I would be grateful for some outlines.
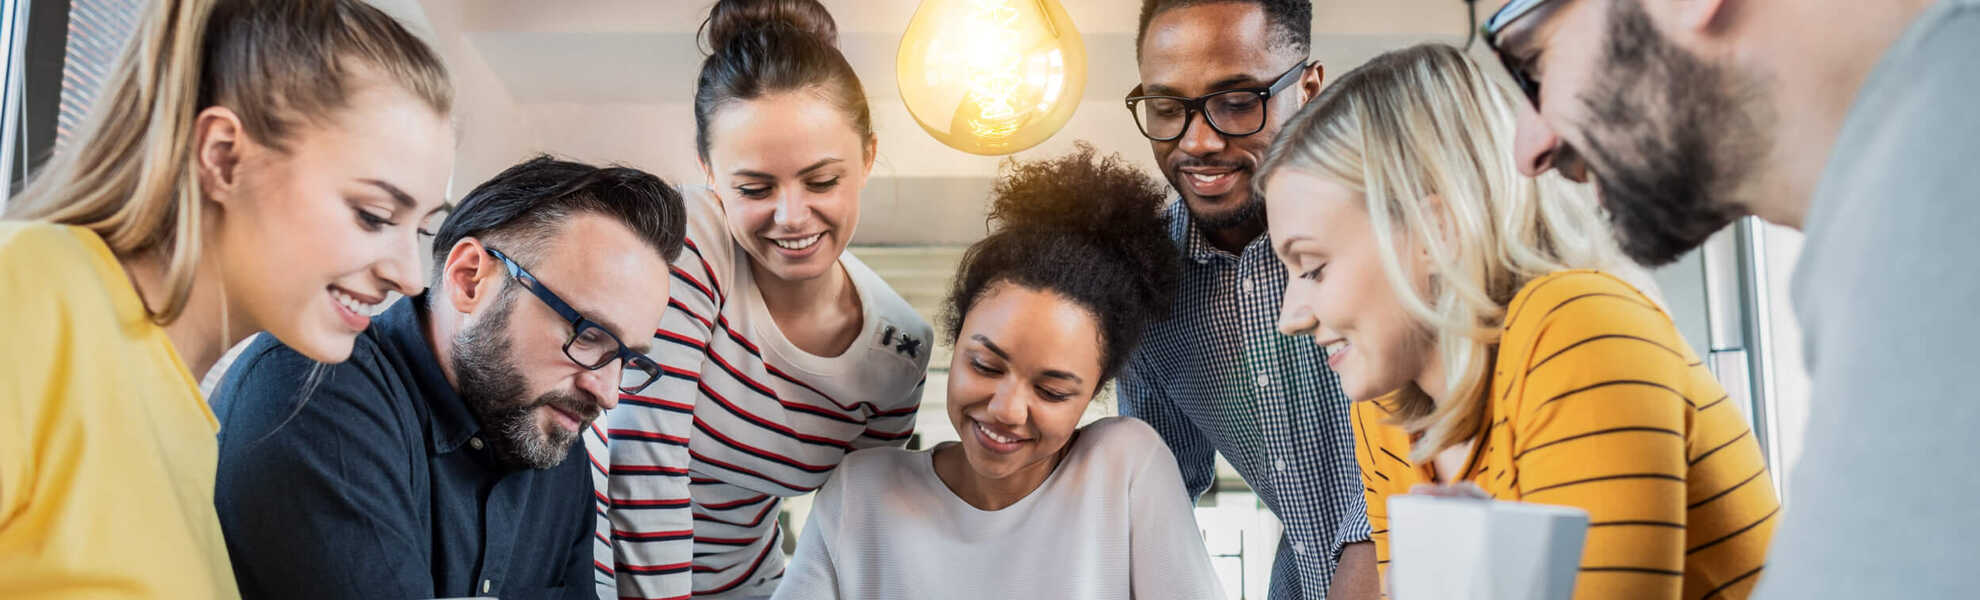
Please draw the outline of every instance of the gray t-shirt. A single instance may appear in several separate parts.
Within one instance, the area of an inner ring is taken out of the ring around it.
[[[1882,59],[1859,93],[1815,192],[1805,226],[1806,241],[1792,290],[1811,377],[1812,401],[1804,454],[1792,475],[1789,496],[1759,591],[1762,599],[1841,598],[1980,598],[1980,464],[1980,387],[1980,194],[1980,0],[1943,0],[1920,16]]]

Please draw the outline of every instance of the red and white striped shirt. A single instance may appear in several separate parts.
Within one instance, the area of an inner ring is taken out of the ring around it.
[[[932,342],[932,328],[878,276],[848,251],[839,258],[858,294],[863,313],[861,334],[840,357],[819,357],[796,348],[779,332],[754,284],[745,253],[728,235],[718,198],[705,190],[686,190],[688,246],[673,266],[670,305],[651,352],[666,374],[639,395],[622,395],[620,405],[587,434],[602,516],[597,542],[600,592],[628,598],[670,598],[768,595],[780,578],[785,561],[777,519],[781,498],[806,494],[822,485],[847,452],[868,447],[904,444],[913,430]]]

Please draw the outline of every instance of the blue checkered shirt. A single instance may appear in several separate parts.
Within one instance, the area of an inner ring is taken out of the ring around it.
[[[1269,599],[1324,598],[1343,545],[1370,539],[1349,417],[1350,402],[1313,340],[1278,335],[1276,324],[1288,275],[1271,251],[1269,236],[1261,235],[1235,256],[1211,246],[1193,224],[1182,200],[1168,208],[1172,236],[1185,256],[1175,311],[1167,321],[1152,326],[1118,382],[1120,413],[1149,421],[1176,454],[1189,496],[1198,497],[1214,482],[1213,453],[1222,453],[1285,526],[1274,564]]]

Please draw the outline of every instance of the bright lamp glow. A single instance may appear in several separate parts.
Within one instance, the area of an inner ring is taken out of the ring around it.
[[[901,97],[918,124],[936,139],[954,148],[980,155],[1006,155],[1034,146],[1055,134],[1076,111],[1085,84],[1086,60],[1083,41],[1057,0],[923,0],[902,38],[897,58],[897,76]]]

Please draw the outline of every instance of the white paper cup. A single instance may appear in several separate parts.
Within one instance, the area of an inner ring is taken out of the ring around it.
[[[1401,494],[1388,499],[1390,548],[1390,586],[1395,600],[1571,600],[1588,524],[1587,512],[1575,508],[1525,503]]]

